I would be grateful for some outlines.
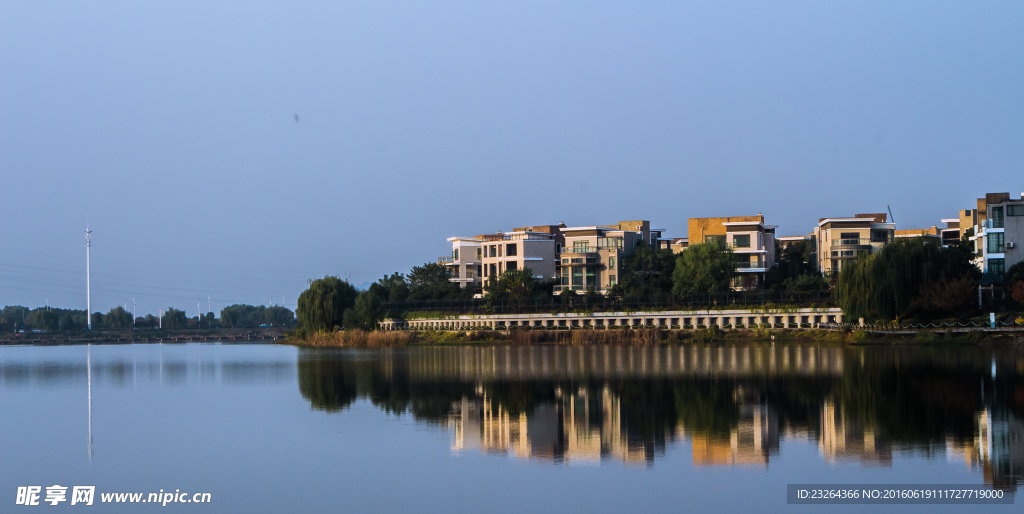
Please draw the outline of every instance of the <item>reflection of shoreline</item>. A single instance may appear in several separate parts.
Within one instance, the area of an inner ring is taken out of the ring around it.
[[[641,462],[650,465],[675,441],[689,441],[693,466],[766,466],[780,453],[780,440],[802,440],[817,447],[820,458],[831,463],[891,467],[896,453],[931,459],[955,442],[990,437],[987,461],[993,464],[978,471],[992,485],[1021,482],[1019,420],[1024,409],[1024,390],[1016,381],[1020,355],[1007,351],[930,348],[820,348],[795,345],[739,346],[604,347],[538,346],[376,349],[343,351],[299,350],[299,386],[314,408],[337,413],[363,397],[386,412],[409,413],[421,422],[450,427],[453,451],[500,454],[516,458],[568,463]],[[1008,421],[996,427],[997,418],[982,422],[979,412],[1003,412]],[[1004,372],[991,374],[994,361]],[[980,449],[969,450],[982,462]]]
[[[742,346],[716,347],[695,346],[656,347],[591,346],[585,347],[553,346],[526,347],[522,346],[494,346],[478,348],[446,348],[432,347],[417,349],[418,359],[409,366],[409,378],[422,380],[452,377],[453,372],[459,379],[469,382],[510,379],[524,380],[570,378],[614,378],[626,376],[661,377],[702,376],[773,376],[785,374],[840,376],[844,368],[844,357],[842,348],[795,345],[781,345],[777,347]]]

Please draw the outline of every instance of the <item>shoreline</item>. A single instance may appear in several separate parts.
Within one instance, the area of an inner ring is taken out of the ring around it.
[[[823,346],[976,346],[991,345],[1024,347],[1024,334],[1019,332],[1007,333],[977,331],[968,333],[937,332],[925,330],[909,334],[870,334],[864,331],[839,331],[790,329],[770,330],[731,330],[711,329],[697,330],[647,328],[639,329],[600,331],[594,330],[531,331],[527,330],[497,331],[379,331],[369,332],[357,330],[307,335],[304,339],[289,334],[276,343],[306,348],[355,348],[441,346],[598,345],[644,346],[735,343],[761,343],[774,344],[811,343]]]

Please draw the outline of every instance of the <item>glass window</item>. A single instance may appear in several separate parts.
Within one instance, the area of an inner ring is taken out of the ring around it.
[[[733,235],[733,243],[734,247],[741,248],[750,248],[750,234],[744,235]]]
[[[476,251],[477,260],[480,260],[482,257],[482,248],[477,248]]]
[[[589,252],[589,241],[573,241],[573,252],[584,253]]]
[[[987,234],[986,238],[988,247],[987,250],[988,253],[1004,253],[1004,233],[1000,232]]]
[[[991,214],[990,218],[992,222],[992,228],[1003,228],[1004,226],[1003,207],[991,207]]]
[[[616,278],[614,275],[610,275],[609,278],[609,286],[615,286],[616,284]]]
[[[608,265],[609,269],[616,269],[616,259],[614,256],[610,256],[612,257],[609,257],[609,263]]]
[[[703,242],[708,243],[713,242],[723,246],[725,245],[725,235],[706,235]]]
[[[597,240],[597,244],[598,248],[623,248],[623,238],[619,237],[599,237]]]
[[[511,244],[506,244],[505,252],[505,256],[517,256],[517,244],[513,243],[509,243]]]
[[[581,267],[572,267],[572,285],[583,285],[583,271]]]
[[[988,259],[988,273],[998,280],[1002,278],[1005,272],[1005,259]]]
[[[508,261],[506,264],[506,271],[510,271],[517,270],[518,266],[516,261]]]
[[[1007,205],[1006,208],[1006,216],[1024,216],[1024,205]]]
[[[581,258],[573,258],[572,260],[571,258],[571,263],[575,264],[579,264],[583,263],[583,259]]]
[[[454,260],[459,260],[459,251],[458,249],[454,249],[453,252],[453,256]]]

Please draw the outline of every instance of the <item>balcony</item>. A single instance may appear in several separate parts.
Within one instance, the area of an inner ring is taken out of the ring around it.
[[[736,265],[737,270],[741,271],[748,270],[764,270],[765,266],[763,262],[754,261],[752,262],[737,262]]]
[[[983,221],[984,228],[989,229],[1000,228],[1004,228],[1004,219],[988,219]]]
[[[455,264],[455,258],[452,256],[443,256],[438,258],[438,264],[443,265],[450,265]]]
[[[866,247],[871,246],[872,242],[871,239],[865,238],[854,238],[850,239],[839,239],[833,240],[831,246],[834,247]]]

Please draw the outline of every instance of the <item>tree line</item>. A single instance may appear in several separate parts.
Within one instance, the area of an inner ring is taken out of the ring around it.
[[[966,239],[948,247],[926,238],[900,238],[882,248],[878,253],[859,257],[828,278],[818,271],[814,240],[781,245],[776,241],[776,260],[761,283],[750,283],[747,275],[736,273],[737,261],[732,249],[718,242],[692,244],[681,254],[640,244],[631,255],[623,258],[619,281],[607,294],[612,298],[650,299],[726,293],[737,287],[789,293],[828,292],[848,316],[871,321],[917,319],[962,318],[978,314],[977,283],[981,275],[974,263],[970,242]],[[413,268],[407,276],[397,272],[383,277],[361,292],[339,277],[329,276],[309,282],[309,288],[300,295],[297,311],[298,327],[304,332],[327,332],[342,328],[375,329],[386,315],[385,303],[471,298],[472,291],[450,281],[447,268],[437,263],[428,263]],[[515,269],[488,278],[484,302],[500,302],[511,309],[532,299],[552,297],[555,283],[535,277],[530,269]],[[1024,262],[1009,268],[1003,281],[1008,296],[1024,307]],[[601,295],[592,288],[579,292],[564,290],[557,297],[564,307],[596,304]]]
[[[219,320],[212,311],[199,316],[188,317],[184,311],[170,307],[164,310],[162,318],[151,314],[134,318],[131,312],[118,305],[105,313],[95,312],[88,318],[85,310],[67,309],[52,307],[40,307],[32,309],[22,306],[7,306],[0,310],[0,333],[10,333],[21,331],[69,332],[86,330],[91,317],[92,330],[154,329],[160,327],[171,329],[195,328],[202,329],[231,328],[253,328],[263,326],[294,326],[296,322],[294,311],[281,306],[257,306],[242,304],[236,304],[223,308]]]

